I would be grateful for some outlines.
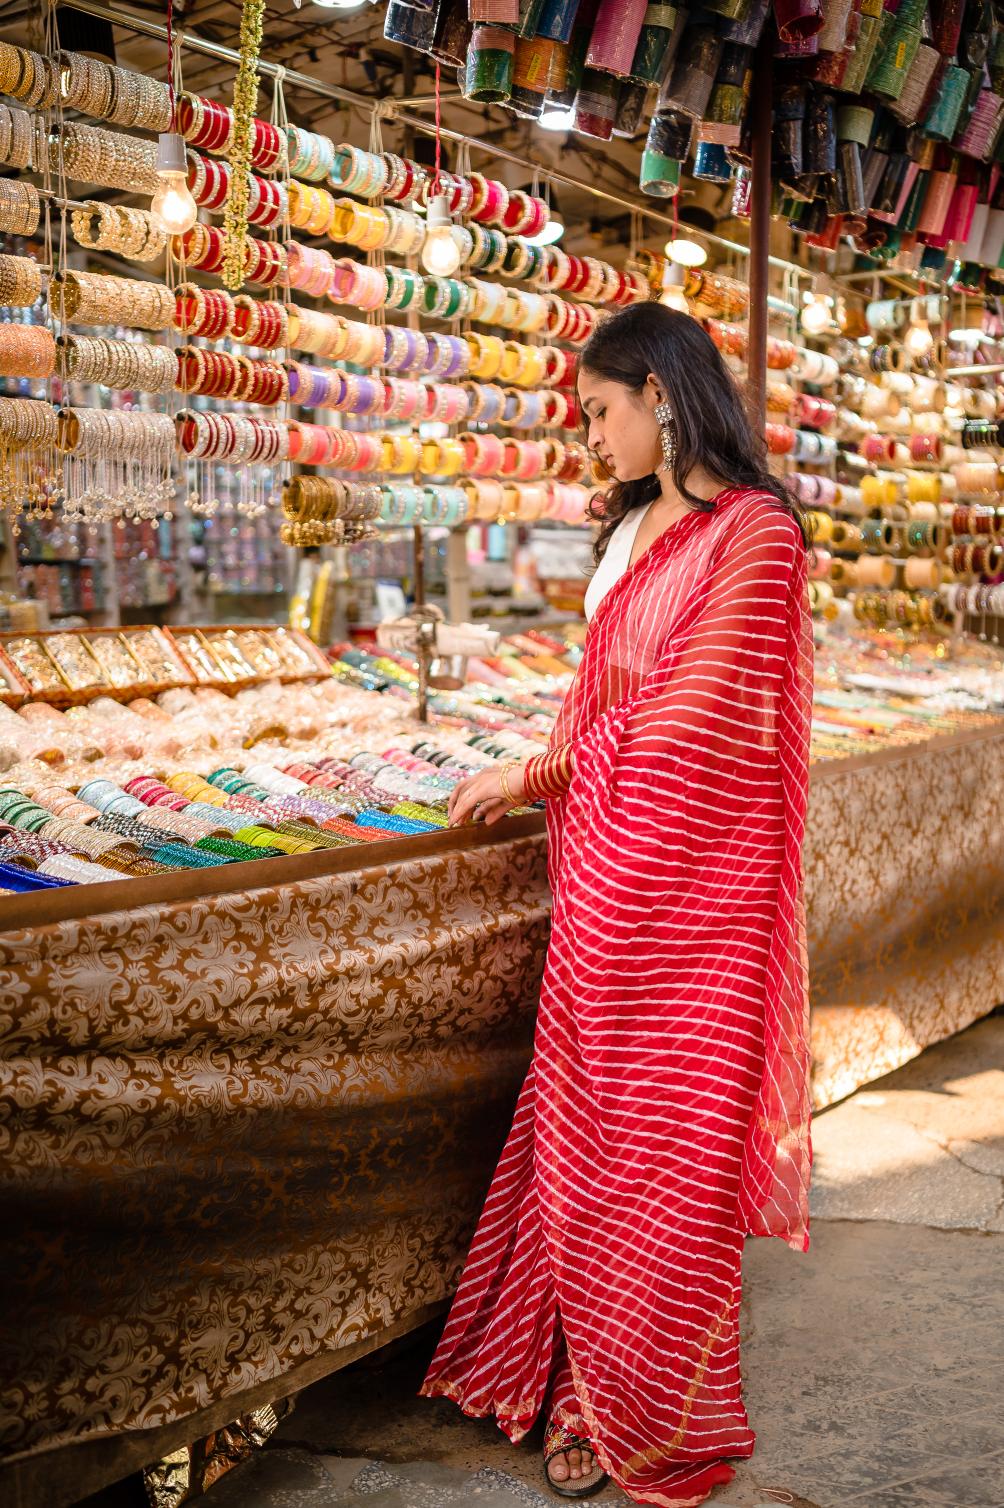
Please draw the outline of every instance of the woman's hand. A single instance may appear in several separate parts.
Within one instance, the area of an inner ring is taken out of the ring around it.
[[[507,767],[506,780],[513,799],[509,801],[504,795],[501,784],[502,765],[491,766],[461,781],[452,792],[449,802],[450,827],[461,825],[470,819],[483,820],[490,826],[524,800],[523,765],[512,764]]]

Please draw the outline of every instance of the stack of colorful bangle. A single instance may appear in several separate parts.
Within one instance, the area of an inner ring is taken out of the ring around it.
[[[245,345],[266,349],[285,347],[289,338],[289,319],[286,305],[278,301],[256,300],[245,294],[232,295],[223,290],[208,290],[191,283],[184,283],[177,288],[174,329],[188,336],[216,340],[228,338]]]
[[[173,255],[182,265],[213,273],[221,271],[225,252],[225,240],[222,228],[199,223],[183,236],[172,238]],[[280,243],[247,236],[245,240],[245,282],[265,286],[285,285],[287,273],[287,248]]]
[[[188,164],[187,181],[189,190],[199,207],[213,214],[223,214],[231,187],[231,170],[228,162],[205,156],[190,149],[186,154]],[[287,189],[285,183],[277,179],[267,179],[253,173],[249,175],[249,186],[247,218],[249,223],[264,229],[272,229],[282,225],[287,218],[289,210]]]
[[[185,346],[178,349],[178,391],[190,395],[196,394],[268,406],[284,401],[288,395],[288,384],[284,366],[275,362],[208,350],[192,346]]]
[[[178,450],[189,459],[222,461],[234,465],[265,465],[286,459],[289,454],[289,431],[284,423],[245,416],[203,411],[182,411],[175,418]]]
[[[379,517],[382,503],[381,488],[372,484],[349,484],[330,477],[296,476],[283,486],[282,509],[286,522],[281,526],[280,535],[284,542],[297,547],[311,547],[370,537],[370,522]]]
[[[335,146],[329,137],[289,124],[286,129],[287,141],[288,167],[291,177],[306,180],[312,183],[324,182],[334,166]]]
[[[177,128],[189,144],[209,152],[226,155],[232,146],[234,120],[232,109],[209,99],[188,93],[181,93],[177,100]],[[272,123],[253,117],[250,134],[250,162],[262,172],[281,172],[287,167],[287,143],[282,131]]]

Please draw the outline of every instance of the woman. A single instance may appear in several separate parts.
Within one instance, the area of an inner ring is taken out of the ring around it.
[[[744,1235],[778,1235],[795,1249],[808,1250],[809,1117],[806,976],[801,858],[806,802],[812,667],[803,530],[792,504],[767,469],[733,383],[708,335],[690,317],[650,303],[615,314],[597,330],[583,352],[578,389],[592,447],[614,482],[603,501],[584,655],[545,754],[520,766],[493,767],[461,783],[450,802],[453,824],[478,816],[491,823],[520,801],[546,796],[554,912],[533,1061],[448,1322],[422,1392],[452,1397],[471,1415],[493,1414],[515,1442],[548,1407],[544,1470],[555,1493],[586,1497],[612,1476],[639,1504],[696,1505],[735,1474],[724,1458],[751,1456],[755,1442],[742,1401],[738,1351],[741,1260]]]

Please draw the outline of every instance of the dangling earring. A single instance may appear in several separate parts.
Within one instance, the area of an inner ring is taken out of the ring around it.
[[[662,402],[655,407],[655,417],[659,425],[659,436],[663,454],[663,460],[657,471],[671,473],[675,460],[677,447],[675,426],[672,410],[668,402]]]

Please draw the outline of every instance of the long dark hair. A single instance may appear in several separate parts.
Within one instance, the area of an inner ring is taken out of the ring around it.
[[[699,511],[712,512],[714,504],[688,490],[687,478],[698,465],[727,486],[754,488],[772,495],[796,520],[808,545],[809,531],[800,506],[784,484],[767,469],[765,441],[753,430],[738,388],[709,335],[693,317],[651,301],[627,307],[600,323],[582,351],[580,366],[599,378],[620,383],[638,395],[652,372],[665,391],[675,422],[677,446],[672,476],[680,495]],[[614,483],[590,502],[589,516],[602,525],[593,550],[598,565],[618,524],[630,511],[659,497],[659,478],[654,473],[638,480]]]

